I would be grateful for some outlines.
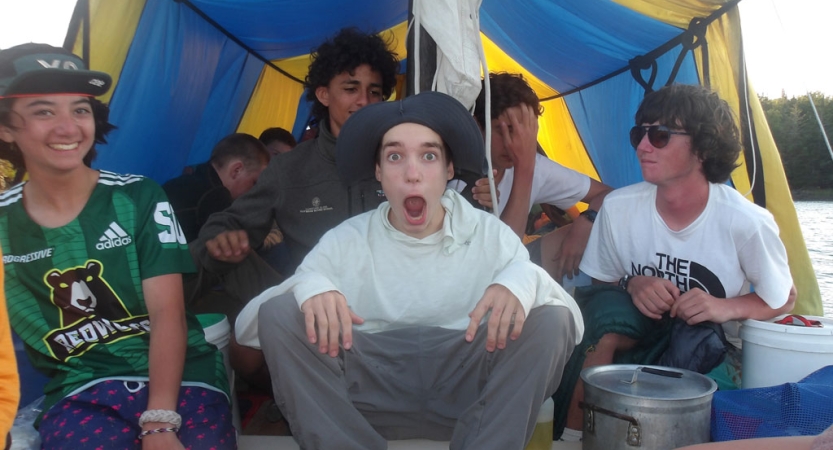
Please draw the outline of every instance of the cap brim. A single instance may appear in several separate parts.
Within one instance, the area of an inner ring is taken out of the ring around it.
[[[480,175],[484,174],[485,151],[482,134],[473,117],[459,101],[443,93],[429,91],[400,100],[369,105],[352,114],[340,131],[336,145],[336,160],[339,177],[347,185],[375,177],[376,152],[385,133],[395,126],[404,123],[416,123],[430,128],[440,136],[448,147],[456,172],[466,172]]]
[[[14,81],[0,96],[5,98],[18,96],[31,95],[66,94],[78,94],[96,96],[104,95],[109,89],[112,83],[111,76],[103,72],[82,70],[49,69],[24,73],[18,76]]]

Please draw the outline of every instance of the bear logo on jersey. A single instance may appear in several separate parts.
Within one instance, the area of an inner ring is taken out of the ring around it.
[[[44,336],[43,340],[55,358],[64,361],[72,357],[78,356],[97,345],[113,342],[129,337],[147,334],[150,330],[149,318],[147,314],[132,316],[120,299],[102,276],[104,269],[101,261],[89,260],[82,266],[75,267],[61,271],[54,268],[45,275],[44,282],[52,288],[51,300],[60,311],[60,327],[52,330]]]
[[[103,269],[100,261],[90,260],[85,266],[72,268],[63,272],[53,270],[46,274],[45,280],[52,289],[52,301],[61,311],[61,327],[66,326],[74,323],[86,317],[96,316],[112,320],[124,319],[130,315],[109,285],[101,276]]]

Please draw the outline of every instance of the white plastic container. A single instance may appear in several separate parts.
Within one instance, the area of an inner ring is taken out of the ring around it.
[[[743,364],[742,385],[743,389],[772,386],[798,381],[822,367],[833,365],[833,320],[816,316],[803,316],[807,319],[821,321],[822,328],[776,324],[774,322],[786,317],[782,315],[768,321],[744,320],[740,329],[740,336],[743,341]]]
[[[227,317],[223,314],[198,314],[197,318],[203,328],[205,336],[207,342],[216,346],[223,355],[223,360],[226,370],[231,393],[232,419],[238,434],[242,432],[240,416],[236,393],[234,387],[234,373],[229,361],[229,349],[231,328]]]

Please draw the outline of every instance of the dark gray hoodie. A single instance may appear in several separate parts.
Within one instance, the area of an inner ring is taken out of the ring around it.
[[[339,180],[335,162],[335,138],[323,122],[317,138],[303,142],[289,152],[274,156],[251,190],[239,198],[226,210],[212,215],[200,231],[194,250],[199,261],[210,272],[222,274],[230,270],[235,265],[215,260],[208,253],[204,243],[222,232],[242,229],[247,232],[251,248],[255,249],[262,243],[275,221],[282,232],[290,253],[290,271],[283,276],[290,276],[303,259],[324,233],[350,217],[374,209],[385,200],[380,183],[374,179],[347,187]]]

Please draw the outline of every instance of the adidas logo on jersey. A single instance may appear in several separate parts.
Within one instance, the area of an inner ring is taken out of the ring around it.
[[[96,249],[101,250],[125,246],[132,243],[132,239],[116,222],[112,222],[108,227],[100,238],[98,243],[96,245]]]

